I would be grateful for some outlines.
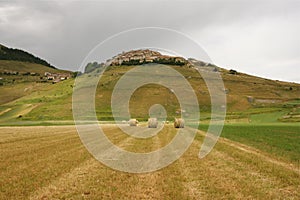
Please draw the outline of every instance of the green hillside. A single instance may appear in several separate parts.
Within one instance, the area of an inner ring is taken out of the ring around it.
[[[228,70],[222,70],[222,75],[226,89],[227,101],[227,122],[258,123],[267,123],[284,121],[288,122],[299,121],[299,115],[298,115],[300,104],[299,96],[300,86],[299,84],[276,81],[255,77],[240,73],[234,75],[230,74]],[[72,120],[72,96],[74,79],[70,79],[56,84],[42,83],[22,83],[0,87],[2,97],[7,96],[11,97],[15,94],[15,98],[11,101],[2,102],[0,106],[0,122],[5,123],[13,122],[42,121],[65,121]],[[152,104],[161,104],[166,108],[169,120],[178,115],[176,112],[180,107],[175,95],[169,92],[167,88],[157,85],[146,85],[136,90],[130,100],[130,111],[132,116],[141,120],[146,120],[148,117],[148,111]],[[99,120],[113,120],[111,112],[111,96],[114,86],[123,74],[135,66],[110,66],[104,73],[98,85],[95,99],[96,107],[96,112]],[[192,86],[198,98],[201,112],[201,118],[204,122],[210,118],[210,97],[204,81],[194,69],[187,66],[171,66],[186,77]],[[91,73],[84,74],[80,77],[97,78],[99,75],[96,70]],[[17,91],[24,91],[21,97],[16,96]]]
[[[224,91],[219,91],[226,94],[227,100],[227,111],[226,122],[231,123],[249,123],[300,122],[300,84],[292,83],[271,80],[248,75],[232,70],[228,70],[190,58],[188,62],[177,56],[177,60],[155,52],[147,50],[138,50],[120,54],[112,59],[112,63],[117,63],[117,66],[111,64],[106,69],[98,83],[95,99],[96,113],[99,120],[113,120],[111,109],[111,96],[116,83],[128,71],[137,65],[128,65],[128,61],[133,56],[143,59],[152,64],[146,64],[154,67],[161,58],[171,63],[170,65],[166,65],[176,70],[185,77],[192,87],[197,96],[201,113],[201,119],[204,123],[209,122],[211,109],[210,94],[203,79],[197,71],[194,66],[199,66],[201,70],[208,70],[214,72],[219,71],[223,79],[225,87]],[[27,62],[7,60],[0,60],[0,124],[18,123],[25,124],[30,121],[44,123],[48,121],[56,122],[68,121],[72,124],[72,96],[74,85],[73,73],[68,71],[56,69],[51,67],[39,64]],[[132,94],[129,105],[131,116],[140,120],[147,120],[150,107],[155,104],[161,104],[166,109],[168,119],[171,120],[179,115],[181,109],[179,103],[175,94],[165,87],[157,84],[150,84],[139,88]],[[87,65],[85,73],[78,77],[79,80],[97,79],[103,70],[104,64],[99,64],[95,62]],[[82,86],[75,86],[78,91],[82,87],[89,87],[88,85]],[[149,57],[143,58],[144,54]]]
[[[0,44],[0,92],[1,96],[0,101],[0,106],[4,106],[8,103],[15,106],[15,100],[25,96],[29,96],[36,91],[41,91],[49,86],[46,85],[52,84],[59,81],[57,79],[64,75],[64,77],[71,76],[72,72],[65,70],[61,70],[54,67],[45,61],[33,55],[22,50],[8,48]],[[5,117],[5,113],[9,110],[0,110],[0,116]],[[52,78],[47,76],[49,76],[54,74],[56,76]],[[22,106],[22,109],[27,109],[27,106]]]
[[[4,60],[0,60],[0,94],[1,92],[0,104],[7,103],[24,96],[31,94],[32,92],[41,90],[46,84],[52,84],[52,81],[48,81],[45,75],[46,72],[53,73],[72,73],[65,70],[61,70],[38,64],[25,62]]]

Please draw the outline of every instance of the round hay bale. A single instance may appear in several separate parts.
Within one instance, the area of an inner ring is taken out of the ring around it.
[[[184,128],[184,119],[180,118],[175,118],[174,123],[174,128]]]
[[[148,121],[148,128],[157,128],[158,124],[157,118],[149,118]]]
[[[130,119],[129,121],[129,125],[132,126],[137,126],[138,122],[138,120],[134,119]]]

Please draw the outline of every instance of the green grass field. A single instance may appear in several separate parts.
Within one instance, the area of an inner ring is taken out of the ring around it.
[[[275,123],[273,124],[228,124],[224,126],[221,136],[222,137],[253,147],[262,151],[270,154],[274,157],[292,162],[299,165],[300,155],[300,124],[291,124]],[[208,125],[201,125],[199,130],[207,130]]]

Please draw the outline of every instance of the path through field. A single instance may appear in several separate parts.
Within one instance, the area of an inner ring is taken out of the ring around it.
[[[83,146],[73,126],[52,126],[48,127],[0,127],[0,199],[129,199],[243,199],[300,199],[300,169],[290,163],[286,163],[271,156],[267,153],[227,139],[221,139],[210,154],[203,159],[198,159],[199,148],[202,143],[204,133],[199,131],[192,145],[182,157],[167,167],[153,173],[139,174],[132,174],[112,170],[94,159]],[[120,147],[135,152],[150,152],[167,144],[177,132],[172,126],[167,126],[156,136],[151,139],[134,139],[124,134],[114,125],[107,125],[102,127],[111,141]]]

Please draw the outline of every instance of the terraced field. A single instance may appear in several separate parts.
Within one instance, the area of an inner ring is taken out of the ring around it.
[[[266,152],[247,145],[229,139],[221,138],[211,153],[203,159],[198,159],[199,148],[202,143],[205,132],[199,131],[193,143],[181,158],[167,167],[153,173],[139,174],[133,174],[116,171],[105,166],[93,158],[83,146],[77,134],[75,127],[71,126],[38,126],[34,127],[0,127],[0,199],[129,199],[300,199],[300,175],[299,164],[282,159]],[[169,124],[157,135],[149,139],[134,139],[124,134],[115,125],[104,125],[103,130],[111,141],[122,148],[136,152],[149,152],[166,145],[176,133],[173,127]],[[300,132],[295,132],[295,133],[298,137]]]

